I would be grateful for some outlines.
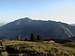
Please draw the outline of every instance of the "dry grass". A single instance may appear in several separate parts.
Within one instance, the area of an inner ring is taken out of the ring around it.
[[[30,50],[35,51],[41,53],[48,53],[55,56],[75,56],[75,48],[63,46],[61,44],[49,42],[45,41],[47,42],[43,41],[45,42],[38,42],[24,41],[4,41],[2,42],[4,46],[9,46],[7,45],[11,46],[10,45],[18,47],[16,48],[22,50],[21,48],[24,47]]]

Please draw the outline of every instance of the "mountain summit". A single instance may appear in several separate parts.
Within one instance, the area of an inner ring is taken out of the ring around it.
[[[66,28],[69,29],[69,25],[64,23],[52,21],[48,21],[38,20],[31,20],[30,18],[26,17],[27,18],[22,18],[18,20],[12,22],[1,27],[0,30],[0,38],[3,39],[4,38],[15,39],[17,35],[18,37],[19,35],[23,37],[27,37],[27,35],[29,39],[31,33],[37,34],[41,36],[42,36],[43,39],[51,39],[49,38],[58,39],[67,39],[70,35],[68,32],[66,33],[67,30],[65,30]],[[63,26],[64,26],[64,27],[63,28]],[[68,37],[68,35],[69,35],[69,36]]]
[[[31,19],[27,17],[23,18],[22,18],[18,20],[19,22],[19,20],[24,21],[31,21]]]

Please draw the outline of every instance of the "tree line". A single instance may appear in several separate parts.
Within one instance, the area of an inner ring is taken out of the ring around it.
[[[42,41],[42,39],[40,35],[38,34],[31,33],[30,36],[30,41]],[[17,40],[22,40],[21,36],[17,36]],[[24,40],[27,41],[28,39],[24,37],[23,41]]]

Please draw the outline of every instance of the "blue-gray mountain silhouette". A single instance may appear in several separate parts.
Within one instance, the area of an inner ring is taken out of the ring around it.
[[[69,30],[70,26],[70,25],[64,23],[52,21],[48,21],[38,20],[32,20],[26,17],[27,18],[22,18],[18,20],[11,22],[5,25],[0,28],[0,39],[14,39],[17,37],[15,36],[20,36],[30,38],[30,35],[31,33],[38,34],[44,39],[51,39],[49,38],[58,39],[67,39],[68,37],[68,35],[63,31],[67,31],[62,28],[63,25],[65,29],[66,26]]]

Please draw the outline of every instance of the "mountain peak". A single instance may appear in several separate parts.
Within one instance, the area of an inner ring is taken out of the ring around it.
[[[33,19],[31,19],[27,17],[23,18],[22,18],[15,21],[16,22],[20,23],[23,22],[28,22],[32,20]]]
[[[21,20],[28,21],[32,20],[30,18],[26,17],[24,18],[19,19]]]

